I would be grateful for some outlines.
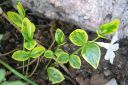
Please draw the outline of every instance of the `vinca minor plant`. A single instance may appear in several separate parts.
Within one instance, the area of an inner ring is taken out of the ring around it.
[[[30,59],[31,58],[37,58],[41,56],[43,56],[48,59],[50,60],[52,59],[57,63],[62,65],[68,63],[69,63],[72,68],[76,69],[80,69],[81,65],[81,59],[83,59],[89,63],[94,69],[97,69],[101,56],[101,51],[99,46],[96,42],[97,39],[102,38],[106,38],[106,36],[114,33],[117,31],[120,25],[120,21],[117,19],[114,20],[108,23],[104,24],[100,26],[99,30],[97,30],[97,36],[94,40],[90,41],[88,38],[88,35],[86,31],[82,29],[77,29],[72,32],[69,36],[70,41],[74,44],[74,45],[80,47],[75,52],[71,53],[69,53],[62,49],[63,45],[65,45],[65,35],[62,30],[58,28],[55,33],[55,40],[57,44],[57,46],[55,50],[46,49],[46,48],[38,43],[37,42],[34,38],[35,26],[26,16],[25,11],[21,3],[19,2],[17,6],[18,14],[17,12],[13,12],[11,11],[7,12],[7,15],[11,22],[19,28],[17,29],[21,32],[24,39],[23,46],[24,49],[22,50],[15,51],[12,56],[13,59],[17,61],[25,61]],[[63,74],[56,68],[58,67],[49,66],[48,68],[47,66],[47,71],[49,80],[54,84],[62,82],[65,79]],[[78,53],[81,53],[81,55],[78,55]],[[79,57],[81,56],[82,58]]]

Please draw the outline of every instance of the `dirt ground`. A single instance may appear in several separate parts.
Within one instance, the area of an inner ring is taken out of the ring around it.
[[[94,69],[82,58],[81,57],[82,63],[82,65],[80,70],[77,70],[72,68],[67,64],[65,65],[68,69],[71,75],[68,75],[60,66],[59,68],[65,75],[66,76],[66,80],[60,84],[56,84],[59,85],[103,85],[113,78],[117,80],[118,85],[128,85],[128,39],[123,39],[119,41],[120,47],[118,51],[116,52],[116,56],[114,60],[114,64],[113,65],[109,63],[109,61],[104,60],[104,57],[106,50],[102,48],[102,56],[98,69]],[[53,40],[54,35],[55,31],[57,28],[61,28],[64,32],[67,38],[66,37],[66,41],[69,43],[63,47],[66,51],[70,53],[74,51],[74,50],[78,48],[76,47],[69,41],[68,37],[71,32],[79,27],[76,26],[62,21],[55,20],[51,20],[42,15],[42,17],[40,14],[36,13],[37,14],[33,13],[29,8],[27,11],[27,16],[31,21],[35,23],[36,26],[35,39],[39,41],[40,43],[41,44],[47,48],[50,46]],[[11,58],[12,53],[8,54],[8,52],[18,49],[22,49],[23,42],[23,38],[21,34],[21,33],[18,32],[15,27],[8,22],[4,17],[0,16],[0,34],[4,35],[0,44],[0,54],[7,54],[7,55],[4,56],[0,56],[0,59],[4,60],[6,62],[20,72],[22,72],[22,68],[19,69],[20,66],[22,66],[22,63],[16,61]],[[38,82],[39,85],[51,85],[51,84],[48,80],[48,78],[45,70],[44,69],[44,68],[48,62],[48,60],[43,58],[40,62],[39,66],[37,70],[34,75],[29,79],[31,79]],[[16,11],[15,10],[12,6],[12,4],[8,1],[10,0],[0,0],[0,5],[4,11],[5,13],[10,10],[12,11]],[[7,73],[6,78],[10,81],[15,80],[19,80],[19,78],[13,74],[11,73]],[[89,35],[89,39],[91,40],[92,39],[96,36],[96,34],[87,30],[86,30]],[[30,74],[35,67],[36,61],[31,65],[30,66],[29,72]],[[99,41],[101,41],[108,42],[109,40],[100,39]],[[52,48],[54,50],[56,45],[55,43]],[[4,68],[1,64],[0,67],[0,68]]]

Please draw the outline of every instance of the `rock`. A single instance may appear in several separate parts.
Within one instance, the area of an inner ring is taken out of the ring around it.
[[[56,19],[66,21],[77,25],[84,29],[88,29],[92,31],[96,31],[99,27],[102,24],[110,21],[116,18],[120,19],[122,24],[121,25],[119,31],[120,34],[119,35],[120,38],[124,38],[124,37],[128,36],[128,4],[128,0],[12,0],[12,1],[16,7],[16,2],[18,1],[22,1],[23,5],[33,10],[34,11],[41,13],[47,17],[52,19]]]
[[[112,74],[110,70],[105,70],[104,73],[105,76],[110,76]]]
[[[79,84],[80,85],[90,85],[90,80],[89,79],[85,79],[82,77],[78,76],[77,78],[76,76],[76,80]]]
[[[90,81],[90,85],[103,85],[108,81],[105,77],[104,79],[104,75],[102,74],[97,74],[93,76],[92,77]]]
[[[118,85],[115,79],[114,78],[112,79],[105,84],[106,85]]]

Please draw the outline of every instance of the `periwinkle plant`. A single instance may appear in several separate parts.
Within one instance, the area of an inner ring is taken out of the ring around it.
[[[12,57],[14,60],[21,61],[25,61],[31,58],[37,58],[41,56],[43,56],[48,59],[52,59],[55,60],[56,63],[60,64],[64,64],[69,63],[71,67],[75,68],[76,69],[80,69],[81,65],[81,59],[84,59],[86,61],[95,69],[98,67],[101,56],[101,51],[99,46],[96,42],[97,39],[101,38],[105,38],[106,35],[109,35],[115,33],[118,29],[120,25],[120,21],[117,19],[114,20],[109,23],[103,24],[97,32],[97,36],[94,40],[90,41],[89,42],[88,35],[85,30],[79,29],[74,30],[69,36],[70,41],[74,44],[74,45],[79,47],[79,49],[72,53],[69,53],[62,49],[63,46],[65,42],[65,35],[62,30],[58,28],[55,33],[55,40],[57,44],[57,46],[55,50],[51,50],[47,49],[43,46],[37,43],[37,42],[34,38],[35,26],[26,16],[25,11],[21,3],[19,2],[17,6],[18,13],[10,11],[7,13],[8,17],[13,23],[15,25],[19,28],[18,30],[20,31],[24,39],[23,46],[23,48],[26,50],[19,50],[13,53]],[[56,67],[50,66],[47,69],[48,76],[50,81],[52,81],[52,84],[60,83],[61,82],[65,79],[63,75]],[[82,58],[80,58],[80,55],[78,55],[79,51],[81,54]]]

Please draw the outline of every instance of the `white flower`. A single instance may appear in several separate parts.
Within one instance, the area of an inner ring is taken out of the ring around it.
[[[100,46],[106,48],[107,50],[105,57],[105,60],[109,60],[112,65],[113,63],[113,61],[115,57],[115,55],[114,51],[117,51],[119,48],[119,43],[115,43],[118,41],[118,32],[116,32],[111,41],[111,43],[97,42],[96,43]]]

